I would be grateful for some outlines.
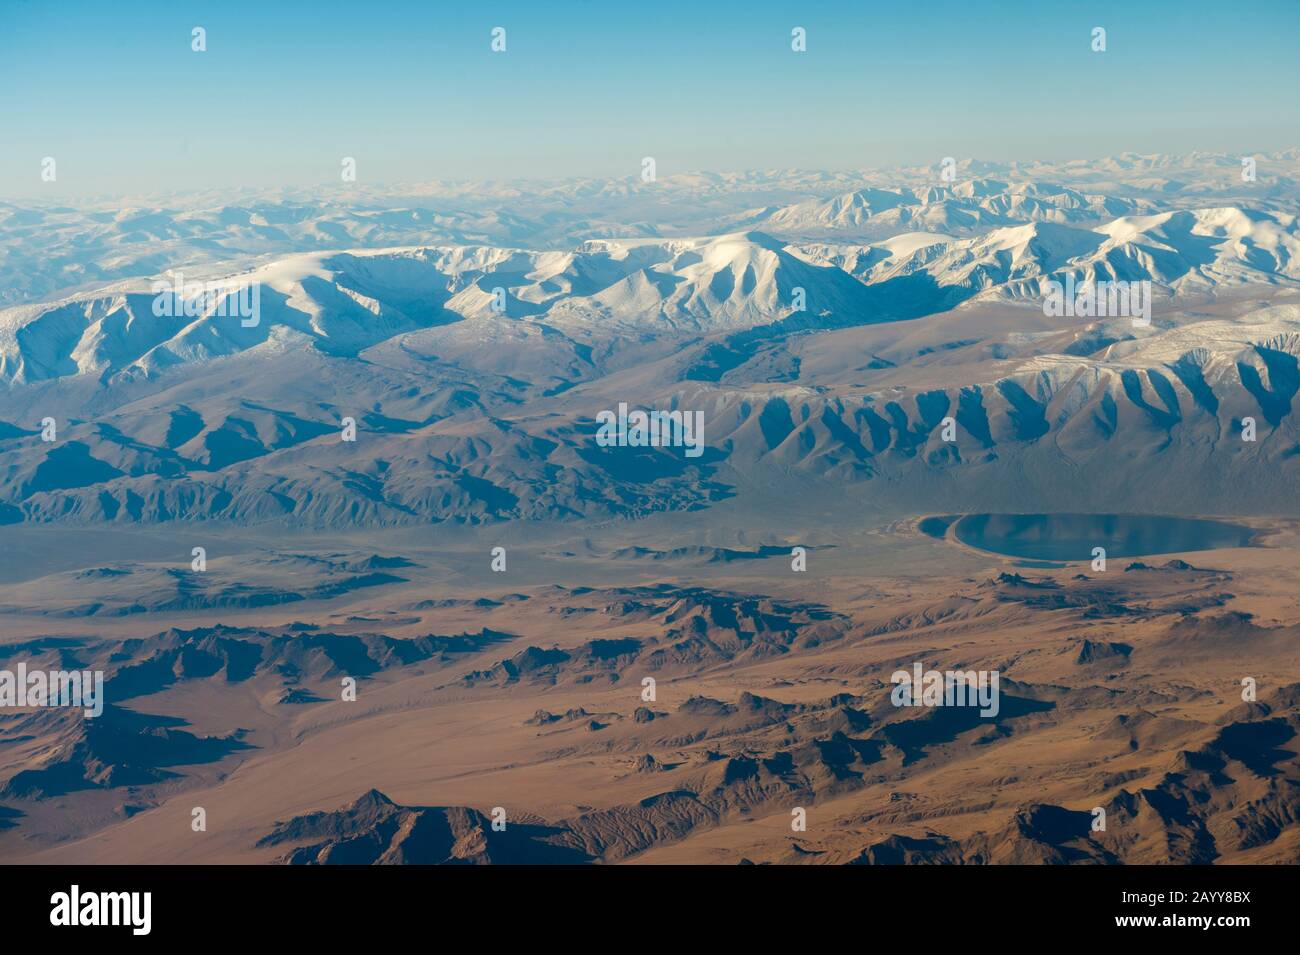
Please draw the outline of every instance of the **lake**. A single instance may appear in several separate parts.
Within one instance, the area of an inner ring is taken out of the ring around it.
[[[979,514],[963,516],[956,520],[953,533],[956,538],[969,546],[999,554],[1034,560],[1055,561],[1090,561],[1094,547],[1105,547],[1107,559],[1249,546],[1257,532],[1245,526],[1214,520],[1151,515],[1045,514]]]

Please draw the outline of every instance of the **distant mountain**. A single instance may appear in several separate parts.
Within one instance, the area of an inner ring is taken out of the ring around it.
[[[226,356],[259,346],[281,348],[302,337],[326,354],[349,356],[399,335],[467,319],[535,322],[588,342],[628,332],[658,335],[738,330],[779,324],[781,331],[834,328],[936,313],[975,297],[1041,298],[1043,279],[1151,281],[1167,292],[1207,292],[1249,284],[1293,286],[1300,281],[1300,231],[1296,216],[1229,207],[1122,217],[1086,230],[1047,222],[995,229],[971,238],[908,233],[870,245],[789,245],[761,232],[688,239],[589,240],[571,251],[539,252],[489,246],[443,246],[294,256],[216,281],[233,291],[252,282],[260,286],[260,319],[254,328],[213,308],[191,316],[158,316],[156,296],[133,283],[48,305],[0,309],[0,381],[30,382],[84,373],[108,379]]]
[[[223,203],[94,213],[93,255],[126,236],[171,268],[0,310],[0,523],[213,520],[333,526],[634,518],[796,493],[819,481],[838,491],[869,484],[872,506],[926,510],[1031,506],[1067,480],[1079,506],[1114,507],[1141,479],[1161,483],[1165,505],[1234,511],[1245,493],[1286,511],[1300,482],[1293,400],[1300,387],[1300,225],[1275,199],[1300,155],[1262,156],[1258,183],[1232,179],[1232,157],[1122,157],[1095,166],[958,163],[956,182],[939,182],[935,168],[858,175],[779,172],[544,184],[486,186],[476,198],[450,186],[364,197],[373,207],[246,196]],[[621,406],[697,411],[705,425],[702,454],[687,457],[679,447],[598,445],[596,416]],[[1154,296],[1150,326],[1122,317],[1044,316],[1048,282],[1150,282]],[[454,231],[428,201],[494,234],[598,227],[576,241],[531,246],[486,240],[324,250],[321,243],[382,242],[423,231]],[[185,280],[231,291],[259,289],[255,323],[205,302],[191,309],[155,283]],[[47,208],[38,213],[9,204],[0,213],[22,230],[83,228],[86,210]],[[634,210],[667,234],[669,211],[684,221],[750,223],[736,232],[628,236]],[[277,249],[234,266],[183,255],[218,232],[240,249]],[[168,599],[240,604],[256,593],[176,592]],[[1177,172],[1199,186],[1150,186],[1152,175]],[[751,200],[793,193],[804,200],[754,208]],[[1188,203],[1248,193],[1259,202]],[[1254,418],[1258,441],[1241,441],[1244,419]],[[56,421],[56,440],[41,440],[45,418]]]
[[[294,189],[228,190],[181,195],[111,197],[73,202],[42,200],[0,201],[0,306],[39,302],[170,269],[244,270],[291,253],[440,245],[490,245],[530,248],[569,248],[587,239],[680,237],[759,230],[787,239],[878,240],[907,230],[961,234],[1036,221],[1088,225],[1122,216],[1190,208],[1237,205],[1293,213],[1300,193],[1300,150],[1251,154],[1257,179],[1242,181],[1242,156],[1211,154],[1121,156],[1098,160],[1002,163],[958,158],[947,181],[939,161],[924,166],[833,171],[779,169],[663,175],[648,183],[638,176],[525,181],[429,182],[393,186],[335,182]]]
[[[1129,200],[1081,192],[1058,185],[1013,184],[978,178],[949,187],[921,187],[905,190],[863,189],[824,200],[812,200],[778,209],[758,223],[758,227],[783,237],[867,237],[895,235],[904,230],[950,233],[965,233],[993,227],[1032,222],[1050,222],[1064,224],[1092,224],[1124,215],[1155,213],[1157,205],[1149,200]]]
[[[1294,215],[1228,207],[1123,217],[1085,229],[1044,222],[995,229],[972,238],[956,239],[934,234],[905,234],[868,246],[801,245],[793,248],[811,262],[841,267],[869,285],[882,285],[903,277],[932,276],[936,288],[966,287],[972,295],[1042,299],[1042,279],[1073,277],[1077,283],[1105,281],[1148,281],[1170,292],[1208,292],[1249,284],[1294,286],[1300,279],[1300,228]]]

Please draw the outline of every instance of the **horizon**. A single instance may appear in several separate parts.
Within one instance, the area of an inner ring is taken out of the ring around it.
[[[229,187],[209,186],[138,192],[67,194],[0,194],[0,201],[14,205],[51,203],[78,206],[121,201],[159,201],[170,198],[187,199],[222,192],[253,196],[275,196],[293,200],[294,190],[333,189],[338,200],[442,198],[436,193],[402,195],[403,191],[427,187],[462,188],[471,187],[532,186],[540,187],[586,182],[638,182],[640,177],[636,171],[617,175],[521,176],[510,178],[437,178],[341,183],[327,178],[319,181],[277,185]],[[1270,149],[1243,149],[1240,154],[1200,148],[1171,152],[1122,152],[1091,156],[1074,155],[1055,160],[1031,155],[1010,160],[998,160],[985,156],[954,157],[959,169],[969,164],[1056,167],[1130,159],[1185,160],[1195,158],[1228,160],[1227,167],[1235,169],[1239,158],[1281,156],[1300,152],[1300,138],[1293,144]],[[740,177],[744,176],[767,177],[795,174],[843,176],[898,173],[900,187],[908,182],[904,175],[915,176],[927,170],[938,170],[939,161],[927,163],[904,163],[876,166],[768,166],[684,169],[656,177],[656,183],[673,182],[696,176]],[[981,172],[964,178],[978,180],[1008,174],[1008,185],[1035,182],[1032,172],[1015,168],[1003,174],[995,171]],[[1260,171],[1266,182],[1268,171],[1266,167]],[[865,183],[858,188],[880,188]]]

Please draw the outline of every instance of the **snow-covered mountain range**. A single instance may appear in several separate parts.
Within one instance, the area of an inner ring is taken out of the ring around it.
[[[827,172],[788,170],[670,175],[645,183],[639,177],[517,182],[432,182],[398,187],[339,182],[312,189],[251,190],[90,200],[0,201],[0,306],[48,299],[122,278],[151,276],[170,268],[220,264],[225,270],[245,269],[261,258],[289,253],[434,245],[486,244],[517,248],[568,249],[590,239],[700,236],[755,230],[786,239],[878,240],[901,232],[934,231],[961,236],[1036,221],[1089,226],[1123,216],[1228,205],[1294,213],[1300,189],[1300,150],[1240,157],[1213,154],[1122,156],[1097,161],[992,163],[973,160],[911,168]],[[1242,158],[1255,161],[1255,181],[1242,181]]]
[[[872,501],[1026,508],[1067,480],[1079,506],[1114,507],[1141,479],[1195,472],[1199,480],[1170,486],[1175,505],[1233,511],[1244,492],[1286,510],[1300,477],[1300,432],[1291,410],[1300,379],[1300,241],[1292,183],[1295,151],[1261,161],[1259,181],[1244,184],[1226,157],[1193,160],[1129,158],[1027,181],[1017,169],[964,165],[954,184],[892,181],[805,172],[673,178],[655,184],[569,183],[514,197],[510,187],[431,191],[437,203],[461,202],[462,212],[439,219],[425,208],[333,207],[327,215],[305,198],[132,214],[49,208],[35,220],[10,205],[2,241],[11,272],[19,229],[84,248],[31,275],[53,283],[75,261],[94,262],[99,278],[45,295],[7,285],[11,305],[0,310],[0,521],[283,521],[328,525],[624,516],[712,506],[753,493],[803,493],[818,480],[841,492],[869,484]],[[699,410],[706,453],[693,460],[670,448],[599,448],[593,441],[596,414],[619,405]],[[1050,282],[1151,282],[1153,322],[1143,328],[1126,318],[1046,315],[1042,306]],[[230,289],[259,289],[256,322],[206,304],[188,311],[166,290],[182,278]],[[1244,418],[1257,420],[1258,444],[1238,439]],[[359,440],[341,443],[340,426],[355,419]],[[955,442],[937,436],[946,417],[957,423]],[[42,421],[58,422],[57,441],[42,441]],[[136,250],[114,260],[104,247]]]
[[[710,333],[773,326],[782,332],[845,327],[939,313],[967,301],[1042,300],[1044,280],[1073,276],[1076,282],[1149,281],[1167,296],[1209,295],[1250,286],[1300,288],[1300,227],[1294,214],[1223,207],[1126,216],[1087,229],[1043,221],[999,228],[968,238],[908,232],[871,244],[787,243],[761,232],[681,239],[590,240],[569,251],[537,251],[487,246],[442,246],[292,255],[219,280],[260,286],[261,321],[252,329],[211,307],[203,315],[158,315],[153,283],[128,281],[62,301],[0,310],[0,381],[28,382],[78,373],[110,377],[127,370],[151,372],[177,364],[228,355],[296,332],[331,354],[349,355],[407,331],[499,316],[546,326],[580,340],[595,341],[628,334]]]

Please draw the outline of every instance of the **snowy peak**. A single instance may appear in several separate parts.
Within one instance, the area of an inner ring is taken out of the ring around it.
[[[1133,200],[1083,193],[1063,186],[1022,182],[1010,184],[994,179],[972,179],[950,186],[922,186],[903,191],[863,189],[822,200],[809,200],[778,209],[763,219],[760,226],[788,239],[832,237],[866,237],[885,236],[906,229],[962,234],[997,226],[1035,222],[1067,224],[1089,224],[1127,214],[1156,210],[1147,200]]]
[[[1169,294],[1204,293],[1251,284],[1292,285],[1300,281],[1300,238],[1295,214],[1225,206],[1124,216],[1088,227],[1043,220],[994,227],[966,237],[932,231],[903,232],[866,244],[791,243],[760,229],[692,238],[590,239],[567,250],[538,251],[487,245],[447,245],[291,255],[244,272],[208,277],[207,287],[258,290],[258,319],[249,322],[221,307],[220,296],[190,310],[172,295],[160,314],[156,288],[181,279],[171,273],[153,281],[125,282],[49,305],[0,309],[0,381],[36,381],[75,375],[149,375],[174,365],[211,360],[255,348],[278,350],[310,343],[325,354],[349,356],[398,335],[463,321],[540,323],[579,340],[596,341],[622,335],[706,334],[765,326],[781,329],[830,328],[933,314],[973,299],[1042,297],[1044,279],[1150,281]],[[837,209],[845,214],[904,200],[900,192],[855,196]],[[900,203],[880,215],[906,211]]]

